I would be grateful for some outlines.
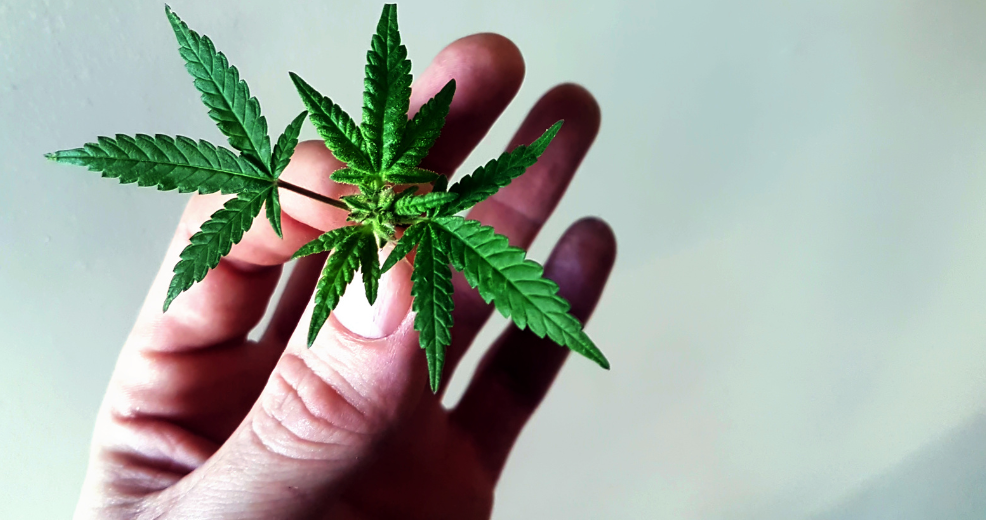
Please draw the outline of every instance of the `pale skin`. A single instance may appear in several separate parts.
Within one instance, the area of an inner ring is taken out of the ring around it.
[[[569,351],[514,328],[507,329],[488,351],[459,404],[447,409],[428,387],[425,357],[413,328],[410,289],[411,265],[405,260],[384,276],[377,303],[369,310],[355,283],[309,350],[305,344],[313,288],[325,255],[302,259],[293,272],[281,300],[270,302],[284,265],[298,247],[326,231],[344,225],[345,211],[282,190],[284,240],[278,239],[261,215],[243,239],[206,279],[175,300],[166,315],[160,309],[179,253],[203,221],[222,204],[221,196],[195,196],[190,202],[132,332],[122,351],[97,419],[89,468],[75,518],[401,519],[490,518],[495,486],[519,433],[548,390]],[[565,126],[536,165],[497,195],[473,208],[468,216],[493,226],[516,246],[527,248],[554,209],[598,131],[601,113],[590,93],[576,85],[561,85],[547,92],[531,110],[509,147],[529,143],[559,118]],[[503,36],[479,33],[447,46],[413,85],[412,114],[451,77],[459,85],[444,130],[422,167],[452,175],[519,90],[525,67],[519,50]],[[615,257],[615,238],[600,219],[583,219],[567,229],[546,264],[546,275],[556,281],[579,319],[587,319],[599,298]],[[493,310],[456,274],[453,336],[442,378],[444,386]],[[335,199],[350,192],[327,178],[340,165],[321,142],[302,142],[282,178]],[[247,339],[270,305],[275,307],[273,320],[256,342]],[[600,369],[594,377],[612,377]]]

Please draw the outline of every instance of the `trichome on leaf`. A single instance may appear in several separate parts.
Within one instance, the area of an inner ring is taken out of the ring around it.
[[[543,268],[492,228],[456,215],[491,196],[534,164],[561,128],[560,120],[529,146],[520,146],[493,159],[450,186],[445,177],[418,167],[439,136],[456,90],[453,79],[408,120],[412,68],[398,30],[396,5],[387,4],[372,38],[365,71],[362,117],[359,125],[340,107],[294,73],[289,74],[307,111],[297,115],[272,146],[265,117],[244,80],[208,37],[194,32],[166,5],[166,13],[178,41],[180,53],[209,114],[234,150],[181,136],[146,135],[102,137],[79,148],[46,154],[53,161],[79,165],[120,181],[165,190],[236,195],[204,223],[181,253],[163,306],[166,312],[176,297],[206,276],[247,232],[264,207],[271,227],[282,236],[279,189],[287,189],[347,211],[351,225],[330,231],[298,249],[294,257],[330,252],[314,292],[314,310],[308,333],[309,347],[359,270],[368,302],[375,302],[380,276],[415,249],[412,279],[414,326],[426,355],[431,389],[438,390],[447,347],[451,341],[453,301],[452,268],[462,272],[469,285],[517,326],[565,346],[608,368],[608,362],[571,314],[555,283],[543,276]],[[278,179],[293,153],[306,115],[335,157],[347,165],[331,174],[332,181],[358,186],[359,193],[334,200]],[[396,245],[381,266],[378,250],[390,242]]]

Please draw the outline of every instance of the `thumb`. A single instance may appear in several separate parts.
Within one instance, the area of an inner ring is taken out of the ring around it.
[[[187,511],[192,517],[204,511],[217,511],[221,516],[240,519],[305,517],[331,501],[347,478],[366,460],[376,441],[398,420],[401,411],[411,409],[420,397],[425,383],[424,365],[410,311],[411,266],[405,259],[381,277],[377,303],[368,305],[358,276],[322,329],[312,348],[306,348],[306,329],[313,309],[311,300],[299,326],[277,364],[261,396],[235,432],[209,461],[166,492],[177,494],[168,501],[171,513]]]

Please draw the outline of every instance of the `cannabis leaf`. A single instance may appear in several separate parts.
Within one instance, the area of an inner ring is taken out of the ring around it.
[[[449,257],[444,248],[447,241],[438,236],[434,227],[427,224],[418,224],[424,228],[420,234],[412,275],[412,294],[414,298],[412,308],[416,313],[414,327],[419,333],[420,346],[425,350],[429,374],[429,380],[432,391],[437,393],[440,382],[442,368],[444,364],[446,347],[451,343],[452,312],[454,304],[452,298],[452,273],[449,267]]]
[[[332,247],[333,251],[327,260],[316,287],[314,301],[314,307],[307,340],[309,347],[313,344],[319,331],[324,324],[330,313],[336,306],[352,280],[355,272],[359,265],[359,245],[365,235],[363,226],[350,226],[344,228],[337,241]]]
[[[449,246],[449,257],[453,266],[464,274],[467,281],[488,303],[492,301],[503,316],[511,319],[519,329],[528,328],[539,337],[547,337],[559,344],[567,347],[594,361],[604,368],[609,368],[608,361],[583,331],[580,322],[568,312],[570,307],[567,301],[557,295],[558,285],[543,277],[543,268],[537,263],[527,259],[524,250],[510,246],[507,237],[495,233],[494,229],[476,221],[454,216],[434,218],[428,224],[440,234]]]
[[[453,321],[452,269],[458,270],[478,293],[518,327],[572,349],[608,369],[609,362],[583,331],[581,322],[569,313],[569,304],[558,295],[558,285],[543,277],[543,268],[492,228],[455,215],[488,198],[533,166],[562,128],[559,120],[534,142],[503,153],[450,186],[447,177],[419,167],[439,137],[452,103],[457,83],[452,79],[409,119],[411,65],[399,33],[396,5],[385,5],[373,36],[365,68],[362,120],[359,124],[342,108],[294,73],[289,75],[306,109],[289,123],[272,148],[266,119],[244,80],[209,38],[192,30],[167,5],[165,11],[178,42],[179,51],[210,115],[233,149],[181,136],[145,135],[101,137],[83,147],[46,154],[53,161],[82,166],[123,183],[188,193],[234,195],[197,230],[180,254],[164,303],[165,312],[177,296],[202,280],[243,237],[265,207],[267,219],[279,237],[282,233],[281,187],[348,212],[348,225],[327,232],[298,249],[293,257],[329,253],[314,294],[313,312],[306,341],[311,345],[359,270],[366,299],[372,304],[378,297],[380,276],[414,251],[412,285],[414,325],[426,358],[431,390],[438,392]],[[297,146],[302,124],[307,116],[331,152],[346,165],[329,175],[334,182],[358,186],[359,192],[336,200],[289,183],[280,178]],[[392,242],[393,249],[381,266],[380,249]]]
[[[188,289],[196,282],[202,281],[209,270],[217,266],[221,258],[229,253],[232,246],[240,241],[244,232],[250,229],[254,219],[259,213],[262,206],[275,188],[270,187],[264,190],[252,192],[245,192],[227,202],[224,207],[213,214],[190,239],[190,243],[180,254],[180,259],[175,268],[164,305],[165,312],[177,296]]]
[[[186,69],[195,78],[194,85],[201,93],[202,102],[209,108],[209,115],[228,139],[231,146],[257,161],[260,168],[269,169],[271,153],[266,120],[260,113],[260,105],[256,98],[251,96],[246,82],[240,79],[238,70],[230,64],[223,52],[217,52],[211,40],[190,29],[167,5],[166,12],[180,46],[179,52],[186,63]]]
[[[389,169],[396,157],[407,121],[407,112],[409,107],[411,79],[411,63],[407,58],[407,50],[401,43],[397,19],[397,8],[394,3],[384,7],[377,29],[371,40],[371,48],[367,53],[367,64],[365,68],[363,118],[360,128],[366,141],[366,150],[375,168],[380,171]]]
[[[361,234],[348,227],[332,231],[301,248],[295,256],[333,250],[316,292],[316,310],[309,328],[309,344],[313,340],[358,267],[362,272],[367,301],[375,301],[379,277],[416,248],[412,278],[414,326],[426,355],[431,389],[438,390],[447,347],[451,341],[453,299],[450,264],[465,275],[466,281],[516,325],[580,353],[607,368],[610,364],[581,328],[581,323],[569,313],[569,304],[557,294],[557,284],[543,277],[543,267],[528,259],[523,250],[509,246],[508,240],[478,222],[453,216],[490,197],[535,164],[562,127],[559,120],[530,145],[521,145],[480,167],[450,187],[447,178],[418,167],[439,136],[451,105],[456,85],[452,79],[408,121],[411,77],[407,52],[399,36],[396,6],[387,4],[384,8],[367,59],[362,123],[358,126],[344,110],[292,72],[291,76],[313,124],[333,154],[347,166],[330,174],[333,181],[359,186],[360,194],[342,197],[350,212],[347,219],[366,230]],[[396,243],[381,267],[377,261],[378,246],[386,241]],[[420,194],[414,185],[398,192],[398,186],[432,183],[431,190]],[[408,226],[399,240],[396,236],[397,225]]]
[[[303,102],[310,113],[310,120],[336,158],[346,163],[347,167],[333,173],[331,177],[336,182],[359,185],[364,194],[372,195],[384,187],[384,183],[399,184],[420,184],[435,182],[440,175],[417,167],[436,140],[445,121],[455,90],[455,80],[450,80],[437,95],[424,104],[409,122],[407,115],[410,100],[411,66],[406,49],[400,42],[395,5],[386,5],[373,35],[365,69],[363,119],[358,126],[342,107],[320,93],[295,73],[289,73]]]
[[[536,141],[529,146],[520,145],[510,152],[505,152],[497,159],[491,160],[448,188],[448,192],[459,194],[458,198],[440,211],[441,215],[452,215],[469,208],[491,196],[501,188],[507,185],[515,178],[523,174],[527,168],[534,164],[561,128],[562,121],[559,121],[542,134]]]
[[[45,156],[54,161],[86,167],[92,171],[101,172],[103,177],[115,178],[124,184],[135,183],[139,186],[153,186],[163,191],[176,190],[183,193],[196,192],[204,194],[219,192],[226,194],[260,190],[271,184],[272,178],[249,161],[224,148],[215,146],[205,141],[196,142],[186,137],[151,136],[139,134],[135,136],[117,135],[113,138],[101,137],[94,143],[88,143],[81,148],[50,153]]]
[[[298,138],[306,113],[302,113],[291,122],[279,138],[272,152],[266,119],[261,115],[260,104],[223,53],[218,52],[210,39],[193,31],[166,5],[165,11],[179,44],[179,51],[211,117],[239,155],[223,147],[181,136],[146,135],[102,137],[79,148],[51,153],[45,156],[54,161],[82,166],[125,184],[135,183],[139,186],[152,186],[163,191],[236,194],[191,237],[190,244],[181,252],[164,304],[165,312],[176,297],[204,278],[243,236],[264,206],[270,224],[278,236],[282,235],[279,187],[305,191],[278,179],[298,144]]]

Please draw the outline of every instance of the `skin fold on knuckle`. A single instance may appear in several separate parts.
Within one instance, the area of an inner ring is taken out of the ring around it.
[[[381,421],[373,410],[361,405],[362,400],[337,372],[333,370],[307,350],[302,353],[286,353],[275,370],[259,403],[259,413],[254,414],[250,425],[253,433],[268,451],[292,459],[318,461],[337,461],[357,458],[367,450],[382,429]]]

